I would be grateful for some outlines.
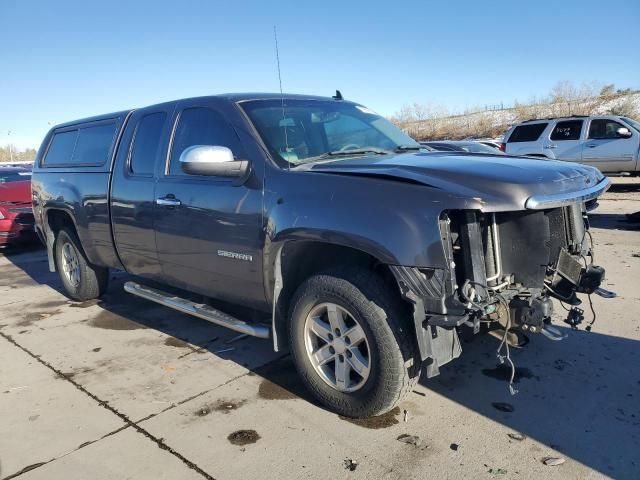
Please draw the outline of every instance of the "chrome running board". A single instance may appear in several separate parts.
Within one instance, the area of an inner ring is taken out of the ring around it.
[[[205,304],[199,304],[183,298],[146,286],[141,285],[135,282],[129,281],[124,284],[124,291],[179,311],[188,314],[201,318],[217,325],[225,327],[237,332],[260,338],[270,338],[270,327],[258,325],[245,322]]]

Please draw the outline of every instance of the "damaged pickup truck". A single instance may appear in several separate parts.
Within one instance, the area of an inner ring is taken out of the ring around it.
[[[501,328],[508,358],[508,333],[531,332],[558,338],[562,332],[550,325],[554,297],[571,306],[567,322],[574,327],[583,319],[577,294],[607,293],[598,288],[605,272],[595,264],[585,205],[606,190],[610,182],[595,168],[572,163],[509,156],[426,151],[396,127],[367,108],[345,100],[338,93],[332,98],[293,95],[233,94],[187,99],[57,125],[48,133],[38,153],[32,179],[34,213],[38,232],[48,249],[50,270],[58,271],[69,297],[79,301],[99,297],[107,288],[109,269],[126,270],[132,277],[123,287],[130,293],[249,335],[271,339],[277,351],[290,350],[301,379],[316,398],[330,409],[351,417],[373,416],[390,410],[411,390],[423,370],[428,378],[461,353],[460,332],[485,332],[487,326]],[[248,321],[220,307],[233,303],[252,308],[263,321]]]

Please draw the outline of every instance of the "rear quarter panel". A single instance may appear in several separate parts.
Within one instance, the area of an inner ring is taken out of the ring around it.
[[[34,203],[34,213],[38,227],[43,230],[49,211],[56,210],[68,213],[74,223],[76,231],[89,261],[97,265],[121,268],[115,252],[111,232],[108,203],[109,172],[58,171],[56,168],[45,171],[34,173],[32,181],[32,187]]]
[[[42,238],[47,238],[46,232],[48,227],[47,219],[52,210],[66,212],[71,218],[82,246],[89,261],[97,265],[118,268],[122,267],[115,250],[111,229],[109,205],[109,195],[111,176],[111,170],[123,128],[130,112],[122,112],[104,118],[115,118],[117,126],[114,143],[104,165],[94,166],[71,165],[48,167],[43,162],[48,147],[57,127],[53,128],[46,136],[37,154],[32,175],[32,199],[36,226]]]

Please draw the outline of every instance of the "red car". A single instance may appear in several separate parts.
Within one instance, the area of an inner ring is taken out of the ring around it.
[[[6,167],[0,166],[0,247],[16,243],[35,240],[34,219],[32,211],[31,190],[31,172],[29,168],[21,167]]]

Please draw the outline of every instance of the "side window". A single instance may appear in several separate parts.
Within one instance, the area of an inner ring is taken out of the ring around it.
[[[55,133],[44,160],[44,166],[66,165],[70,164],[77,165],[103,165],[107,160],[114,141],[117,126],[115,122],[103,123],[93,126],[80,127],[76,129]]]
[[[174,136],[169,169],[169,175],[182,175],[179,159],[183,151],[192,145],[203,145],[224,146],[230,149],[236,157],[242,156],[240,141],[234,129],[221,114],[214,110],[204,107],[194,107],[183,110],[180,115]]]
[[[52,165],[69,164],[71,161],[75,147],[78,135],[78,129],[74,130],[57,133],[55,133],[49,147],[43,162],[46,165]]]
[[[139,121],[136,129],[130,156],[129,169],[132,174],[137,175],[153,175],[156,159],[159,151],[161,135],[167,116],[166,112],[158,112],[146,115]]]
[[[593,119],[590,124],[588,138],[591,139],[602,139],[625,138],[617,136],[617,130],[620,128],[627,128],[623,125],[615,121],[606,119]]]
[[[568,140],[579,140],[582,128],[583,122],[582,120],[572,120],[570,121],[561,121],[557,123],[551,134],[550,139],[559,141]]]
[[[508,143],[515,142],[525,142],[536,141],[540,136],[545,129],[549,123],[538,123],[536,124],[528,124],[517,126],[512,133],[508,139]]]
[[[109,123],[79,129],[78,139],[76,145],[73,156],[72,163],[77,164],[103,164],[107,161],[114,139],[116,131],[116,123]]]

